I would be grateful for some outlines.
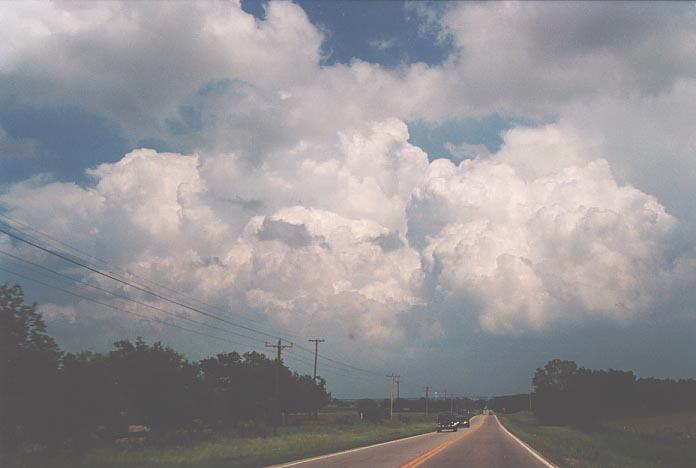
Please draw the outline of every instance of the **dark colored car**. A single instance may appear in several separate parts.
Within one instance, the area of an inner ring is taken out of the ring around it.
[[[456,433],[459,425],[459,422],[454,416],[450,415],[440,415],[437,419],[437,429],[436,427],[437,432],[441,432],[445,430],[450,430]]]
[[[470,420],[469,416],[459,416],[458,419],[458,427],[462,427],[469,428],[470,426]]]

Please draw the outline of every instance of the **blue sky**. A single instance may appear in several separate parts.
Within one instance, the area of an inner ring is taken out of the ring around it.
[[[104,162],[116,162],[131,147],[146,146],[162,151],[173,150],[175,146],[158,136],[146,137],[131,142],[119,123],[70,105],[52,105],[37,107],[14,100],[12,81],[2,80],[0,96],[6,96],[0,108],[0,125],[11,139],[32,140],[36,145],[36,154],[26,157],[16,153],[7,158],[0,158],[0,183],[16,182],[41,172],[61,181],[84,181],[84,170]],[[308,1],[298,3],[326,37],[322,45],[322,63],[328,66],[338,63],[348,64],[354,58],[388,67],[420,62],[436,65],[441,63],[452,50],[451,42],[438,40],[434,33],[422,27],[415,11],[404,3],[395,1],[372,1],[326,2]],[[493,116],[485,119],[470,119],[438,125],[410,122],[413,143],[424,148],[430,154],[448,158],[444,143],[459,143],[484,144],[492,151],[500,145],[499,132],[510,126],[504,119]],[[245,0],[242,4],[243,9],[261,20],[265,18],[265,1]],[[191,106],[181,106],[180,115],[189,129],[195,116]],[[166,129],[174,136],[183,132],[182,122],[170,118]],[[188,152],[192,149],[178,144],[175,149]]]
[[[692,123],[696,118],[696,52],[684,47],[696,31],[696,10],[689,4],[518,3],[317,1],[279,2],[242,1],[240,9],[234,2],[166,3],[14,4],[0,12],[0,26],[11,40],[0,43],[0,213],[93,255],[223,309],[235,319],[302,337],[325,336],[339,357],[378,371],[400,372],[417,390],[422,383],[472,395],[527,391],[533,369],[556,357],[573,359],[586,366],[631,369],[642,375],[686,377],[695,375],[696,306],[696,169]],[[144,335],[201,358],[226,347],[122,316],[28,283],[28,296],[39,301],[51,331],[68,350],[103,349],[111,340]],[[329,385],[336,396],[383,395],[385,382],[359,382],[336,375]],[[72,274],[77,272],[1,237],[0,248]],[[3,266],[34,276],[38,272],[3,258]],[[303,371],[303,356],[288,356]]]
[[[403,2],[393,1],[372,1],[324,2],[311,0],[298,2],[310,19],[325,35],[326,39],[322,46],[323,63],[329,65],[340,63],[346,64],[355,59],[376,63],[389,67],[396,67],[403,64],[422,62],[433,65],[439,64],[446,59],[452,48],[451,41],[439,40],[435,31],[424,27],[415,10]],[[253,0],[246,0],[241,3],[244,9],[259,18],[264,19],[264,5],[268,2]],[[446,3],[429,5],[433,8],[443,9]]]

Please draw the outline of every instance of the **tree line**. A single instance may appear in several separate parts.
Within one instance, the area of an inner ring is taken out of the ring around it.
[[[172,430],[193,427],[215,430],[234,430],[254,424],[269,424],[276,418],[278,405],[275,401],[275,375],[279,370],[280,408],[286,412],[313,412],[331,400],[323,379],[299,374],[257,352],[221,354],[194,362],[159,342],[148,344],[142,339],[117,341],[108,353],[83,352],[66,354],[46,332],[46,326],[34,303],[26,305],[20,285],[0,284],[0,443],[3,451],[11,451],[27,443],[84,445],[114,438],[125,433],[130,424],[147,425],[152,432],[162,434]]]
[[[534,392],[531,398],[532,411],[543,424],[569,424],[581,426],[594,426],[605,417],[632,416],[696,409],[696,379],[677,379],[637,378],[633,372],[617,370],[594,370],[580,367],[573,361],[556,359],[550,361],[542,368],[537,369],[533,378]]]

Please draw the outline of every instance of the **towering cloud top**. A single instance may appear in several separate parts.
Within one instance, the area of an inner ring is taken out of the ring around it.
[[[514,335],[553,331],[579,325],[631,324],[652,317],[694,316],[696,273],[693,195],[696,191],[693,123],[696,119],[696,10],[693,5],[498,3],[408,6],[421,28],[449,46],[448,58],[438,65],[406,62],[390,68],[356,59],[346,64],[327,65],[321,47],[331,40],[330,27],[314,25],[299,5],[275,1],[267,3],[263,19],[244,12],[239,2],[11,3],[0,11],[0,25],[7,40],[0,42],[0,100],[19,109],[77,108],[116,127],[131,150],[117,160],[94,162],[70,182],[42,174],[2,186],[0,208],[12,217],[173,289],[300,334],[321,332],[338,341],[363,340],[378,357],[410,352],[437,337],[457,334],[446,326],[465,316],[483,334]],[[496,114],[508,124],[497,147],[481,141],[441,141],[454,154],[426,154],[408,134],[413,124],[466,126],[471,119]],[[13,152],[7,158],[43,157],[47,143],[24,138],[0,111],[0,150]],[[83,302],[67,305],[56,299],[54,314],[83,317],[86,328],[98,321]],[[1,247],[38,260],[38,254],[0,238]]]

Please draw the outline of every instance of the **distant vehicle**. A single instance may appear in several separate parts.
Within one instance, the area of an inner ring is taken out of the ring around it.
[[[458,422],[458,427],[464,427],[469,428],[470,426],[470,420],[469,416],[460,416],[457,418]]]
[[[448,414],[446,415],[439,415],[437,419],[437,429],[436,427],[437,432],[441,432],[445,430],[450,430],[456,433],[459,425],[459,421],[453,416]]]

